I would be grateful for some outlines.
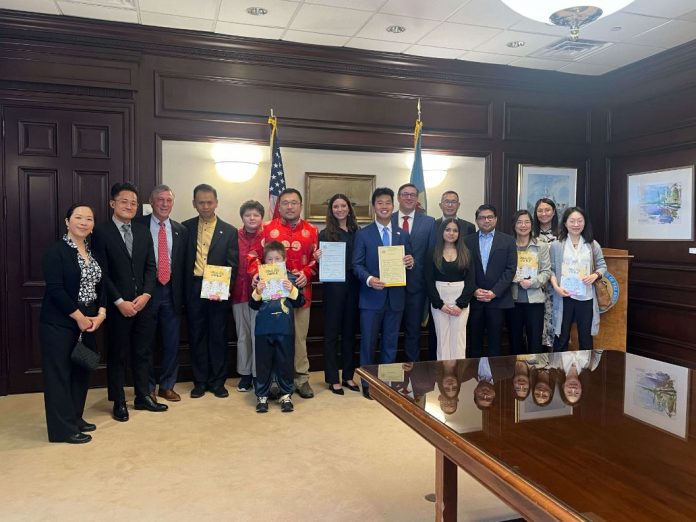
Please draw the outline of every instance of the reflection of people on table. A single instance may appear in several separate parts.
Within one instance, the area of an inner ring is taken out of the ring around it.
[[[556,378],[556,372],[550,355],[546,353],[536,354],[521,355],[517,357],[515,372],[515,377],[513,380],[513,387],[518,379],[518,373],[522,369],[518,370],[517,365],[523,362],[529,367],[528,383],[532,391],[533,401],[540,406],[545,406],[549,404],[553,397]],[[524,400],[529,393],[527,389],[527,395],[521,397],[515,388],[516,397],[520,400]]]
[[[531,387],[530,388],[531,370],[529,364],[524,358],[518,357],[515,362],[513,378],[512,381],[515,398],[520,401],[524,401],[529,395]]]
[[[446,360],[438,363],[436,371],[436,381],[439,393],[438,398],[441,410],[446,414],[452,414],[456,412],[458,406],[460,389],[462,382],[471,378],[472,374],[467,376],[467,368],[473,366],[462,360]]]
[[[561,398],[565,404],[572,406],[577,405],[582,398],[583,390],[588,388],[588,381],[590,372],[596,369],[601,359],[602,351],[598,350],[589,351],[585,350],[583,351],[575,351],[563,352],[555,355],[554,365],[558,368],[558,385]]]
[[[495,400],[496,394],[494,384],[512,376],[514,371],[514,366],[511,365],[507,357],[498,357],[492,358],[484,357],[479,359],[477,371],[477,385],[474,391],[474,402],[478,408],[482,410],[491,408]]]
[[[434,384],[436,379],[434,366],[430,364],[425,364],[416,366],[411,362],[406,362],[401,364],[404,371],[404,376],[402,381],[392,381],[388,384],[401,395],[410,399],[417,404],[424,407],[424,399],[426,394],[434,389]]]

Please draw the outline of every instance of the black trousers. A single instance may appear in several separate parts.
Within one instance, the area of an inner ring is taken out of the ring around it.
[[[482,306],[471,306],[468,322],[470,343],[467,358],[479,358],[485,356],[497,356],[501,355],[501,348],[502,332],[505,316],[505,310],[484,305]],[[487,334],[488,345],[487,350],[484,354],[484,341]]]
[[[195,277],[187,302],[188,328],[191,361],[195,386],[202,386],[212,390],[223,386],[227,378],[227,338],[226,334],[227,322],[230,309],[228,301],[212,301],[200,297],[202,278]]]
[[[44,385],[44,399],[48,438],[52,442],[63,442],[69,437],[79,432],[77,423],[83,416],[89,381],[89,371],[71,361],[71,354],[80,334],[77,323],[72,327],[41,322],[39,326],[39,334],[42,356],[42,366]],[[83,333],[82,342],[91,349],[96,350],[96,341],[94,333]],[[82,310],[87,315],[94,316],[97,312],[96,305]]]
[[[576,322],[577,326],[579,346],[579,350],[589,350],[593,349],[593,339],[591,334],[591,330],[593,317],[593,300],[581,301],[576,300],[569,297],[563,297],[563,315],[560,335],[554,338],[554,352],[568,351],[572,322]]]
[[[338,358],[337,354],[339,337],[340,335],[342,369],[342,380],[352,380],[354,376],[355,362],[354,352],[355,348],[355,327],[358,310],[359,282],[350,278],[347,283],[323,283],[323,289],[325,342],[324,347],[325,382],[332,384],[339,384]]]
[[[259,335],[255,337],[255,350],[256,372],[255,392],[258,397],[268,397],[272,380],[275,375],[281,394],[292,394],[294,387],[294,335],[272,334],[274,335]]]
[[[149,393],[149,378],[152,361],[152,343],[155,333],[156,323],[150,303],[133,317],[126,317],[121,314],[116,307],[110,307],[109,317],[106,322],[109,344],[107,355],[107,372],[108,400],[116,402],[125,401],[125,374],[128,358],[130,359],[136,399],[145,398]]]
[[[529,353],[539,353],[546,350],[542,350],[542,339],[544,316],[544,303],[515,303],[514,307],[508,310],[509,325],[510,349],[511,354],[515,355]]]

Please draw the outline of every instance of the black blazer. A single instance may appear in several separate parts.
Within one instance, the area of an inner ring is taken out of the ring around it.
[[[207,264],[221,266],[227,266],[232,267],[231,282],[230,289],[233,286],[237,271],[239,258],[239,254],[237,230],[231,225],[217,217],[217,221],[216,225],[208,252],[207,260]],[[186,285],[186,295],[189,295],[193,284],[193,274],[196,256],[199,217],[195,217],[182,222],[183,226],[188,230],[188,245],[186,253],[186,273],[185,277]]]
[[[458,223],[460,232],[463,238],[475,233],[476,231],[475,225],[472,223],[460,218],[456,218]],[[441,225],[443,220],[442,216],[436,220],[436,231],[439,231]]]
[[[110,220],[95,227],[92,240],[93,248],[105,271],[104,281],[107,289],[107,297],[109,306],[114,306],[114,301],[121,299],[131,301],[143,293],[153,294],[156,280],[156,265],[152,240],[149,229],[139,223],[132,221],[131,226],[133,237],[133,245],[132,258],[128,253],[126,246],[121,234],[113,220]]]
[[[77,328],[77,323],[69,315],[78,309],[78,296],[81,277],[81,272],[77,258],[77,251],[63,240],[59,240],[48,247],[43,256],[42,266],[46,287],[40,315],[40,322]],[[99,307],[106,307],[106,294],[104,282],[104,274],[96,287]],[[92,254],[96,261],[96,256]]]
[[[173,304],[178,313],[183,306],[184,302],[186,255],[188,236],[188,230],[181,224],[171,219],[170,220],[172,231],[172,241],[171,268],[170,279],[171,283]],[[133,220],[143,225],[150,231],[151,220],[156,218],[151,215],[146,216],[139,216]],[[153,239],[153,249],[157,249]]]
[[[490,303],[482,303],[474,297],[469,301],[472,308],[487,306],[494,308],[513,308],[514,304],[510,289],[517,267],[517,251],[515,239],[511,236],[496,229],[491,247],[486,273],[484,273],[482,264],[478,233],[470,235],[465,238],[465,243],[472,255],[475,273],[476,287],[493,291],[496,296]]]

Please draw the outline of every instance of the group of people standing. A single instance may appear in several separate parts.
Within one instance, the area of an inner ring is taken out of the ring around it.
[[[138,216],[138,189],[130,183],[117,183],[111,190],[112,219],[95,226],[93,210],[88,205],[74,204],[65,215],[66,234],[46,251],[43,262],[46,290],[40,323],[49,441],[87,443],[96,427],[82,418],[90,373],[70,359],[77,340],[96,350],[95,332],[106,319],[108,399],[113,402],[113,418],[122,422],[130,420],[124,392],[126,361],[130,357],[135,393],[134,408],[159,413],[169,409],[158,397],[174,403],[181,399],[175,388],[181,319],[186,316],[194,382],[191,399],[210,393],[221,399],[230,395],[224,385],[228,374],[226,327],[231,303],[237,335],[238,391],[256,390],[258,413],[268,412],[268,400],[277,395],[283,412],[293,411],[292,393],[312,399],[306,343],[313,286],[322,256],[319,241],[346,242],[345,282],[323,283],[323,306],[325,313],[325,382],[334,394],[344,395],[344,390],[361,391],[354,379],[354,349],[357,317],[360,324],[360,365],[371,364],[380,339],[380,363],[394,362],[401,329],[407,361],[419,361],[421,326],[430,313],[434,325],[429,358],[448,359],[501,354],[501,329],[508,318],[513,353],[540,351],[552,326],[554,350],[567,350],[570,323],[578,322],[581,349],[591,348],[596,328],[591,284],[606,268],[583,209],[567,209],[560,223],[552,200],[539,200],[533,217],[526,210],[516,213],[513,222],[514,237],[496,230],[497,210],[491,205],[481,205],[476,212],[477,233],[473,224],[457,217],[459,194],[446,190],[439,205],[444,215],[436,221],[418,208],[418,188],[407,182],[396,194],[389,188],[376,188],[371,199],[376,221],[359,229],[350,197],[338,193],[329,200],[325,228],[321,231],[301,218],[303,202],[300,191],[288,187],[278,196],[278,216],[264,224],[264,206],[257,201],[247,201],[239,208],[242,226],[238,229],[217,217],[217,191],[205,183],[193,190],[193,206],[198,215],[180,224],[170,218],[176,195],[164,184],[150,193],[151,215]],[[387,286],[379,277],[378,246],[404,245],[406,286]],[[289,278],[282,283],[289,295],[276,302],[261,301],[264,282],[258,279],[259,263],[285,262]],[[228,266],[231,272],[230,301],[200,297],[206,265]],[[582,293],[563,287],[569,275],[579,276],[591,291]],[[154,373],[153,349],[158,329],[162,340],[161,372]],[[519,275],[518,257],[530,266],[529,276]],[[363,382],[362,394],[370,399],[368,387]],[[552,301],[547,282],[557,295]],[[471,346],[466,352],[467,327]]]

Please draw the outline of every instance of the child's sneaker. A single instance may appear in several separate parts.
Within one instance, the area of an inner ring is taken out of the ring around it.
[[[264,396],[260,397],[257,397],[257,401],[256,410],[257,413],[266,413],[269,411],[268,402],[268,398]]]
[[[281,411],[285,413],[294,411],[294,407],[291,399],[291,395],[289,394],[285,394],[287,395],[283,395],[280,399]]]
[[[246,375],[242,376],[239,382],[237,389],[238,392],[247,392],[251,390],[253,385],[252,379],[252,375]]]

